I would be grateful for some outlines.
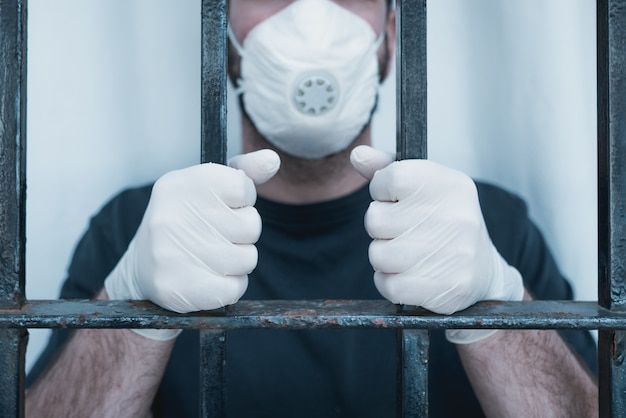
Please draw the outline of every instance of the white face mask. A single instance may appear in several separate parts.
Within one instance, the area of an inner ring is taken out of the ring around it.
[[[384,32],[378,37],[367,21],[329,0],[298,0],[253,28],[240,46],[229,26],[229,37],[241,57],[241,78],[238,83],[245,109],[258,131],[270,142],[284,152],[300,158],[317,159],[341,151],[350,145],[369,121],[375,104],[379,85],[377,50],[384,37]]]

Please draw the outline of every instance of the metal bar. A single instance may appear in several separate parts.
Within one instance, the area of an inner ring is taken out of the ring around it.
[[[597,0],[597,81],[598,135],[598,288],[600,305],[611,310],[622,309],[626,306],[626,67],[626,0]],[[624,331],[600,331],[599,340],[599,363],[600,417],[626,417],[626,375]]]
[[[201,115],[201,162],[225,163],[226,159],[227,139],[227,102],[226,98],[227,86],[227,0],[202,0],[202,55],[201,64],[202,82]]]
[[[0,0],[0,184],[0,267],[0,307],[17,306],[23,303],[25,298],[24,284],[25,258],[25,141],[26,122],[25,118],[26,106],[26,38],[25,3],[21,0]]]
[[[396,58],[396,113],[397,135],[396,153],[398,159],[426,158],[427,154],[427,23],[426,0],[396,1],[396,35],[397,39]],[[402,418],[428,416],[428,400],[427,396],[428,376],[428,355],[429,337],[428,332],[419,330],[400,330],[398,337],[399,360],[398,365],[399,391],[398,410]]]
[[[418,418],[428,416],[428,364],[430,340],[429,331],[420,329],[398,331],[399,360],[398,363],[399,397],[398,401],[399,407],[399,417],[404,418]]]
[[[626,68],[626,0],[597,0],[597,10],[598,96],[598,179],[599,265],[599,303],[608,308],[621,308],[626,306]]]
[[[26,0],[0,0],[0,309],[19,309],[25,302],[25,146],[26,122]],[[24,329],[1,329],[0,334],[0,409],[3,416],[23,417],[24,413],[25,353],[28,332]]]
[[[601,372],[600,379],[600,417],[626,417],[626,373],[624,373],[624,354],[626,351],[626,331],[618,331],[606,330],[599,333],[599,345],[600,349],[599,366]]]
[[[397,1],[396,29],[397,33],[396,74],[397,79],[396,90],[396,97],[397,151],[398,159],[419,158],[427,158],[427,83],[426,0]]]
[[[173,313],[146,301],[30,300],[20,309],[0,309],[0,328],[134,328],[229,329],[311,329],[334,328],[383,328],[418,329],[481,328],[550,329],[626,329],[626,311],[609,310],[593,302],[567,301],[481,302],[463,311],[450,315],[439,315],[415,306],[407,309],[383,300],[298,300],[243,301],[224,309],[184,314]]]
[[[221,417],[225,416],[225,377],[224,373],[225,367],[225,345],[226,339],[224,331],[217,330],[200,330],[200,370],[201,394],[200,417]]]
[[[0,329],[0,368],[2,376],[0,380],[0,411],[2,411],[2,416],[24,417],[24,398],[23,398],[25,378],[25,354],[28,335],[26,329]]]
[[[201,65],[202,81],[201,116],[201,162],[225,163],[227,151],[227,31],[228,13],[227,0],[202,0],[202,52]],[[204,331],[200,331],[200,392],[199,396],[201,417],[225,417],[225,345],[226,335],[224,331]]]

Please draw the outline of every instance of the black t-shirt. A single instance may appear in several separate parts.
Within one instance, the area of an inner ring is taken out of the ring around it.
[[[227,417],[396,417],[396,339],[394,330],[366,329],[328,330],[228,330],[226,351]],[[263,221],[263,231],[257,246],[259,253],[258,266],[251,275],[244,299],[381,299],[373,284],[373,271],[368,260],[367,249],[371,239],[364,230],[363,219],[371,198],[366,187],[334,201],[303,205],[286,205],[259,198],[256,205]],[[482,210],[492,240],[504,258],[519,270],[532,293],[539,299],[563,300],[572,298],[570,286],[560,274],[540,233],[528,217],[525,204],[518,198],[498,188],[477,182]],[[122,255],[137,229],[150,196],[151,186],[125,191],[108,203],[91,221],[90,227],[77,246],[61,294],[61,298],[91,298],[101,289],[104,280]],[[429,364],[429,391],[430,413],[432,417],[483,416],[460,362],[454,345],[446,341],[443,331],[432,331]],[[184,331],[177,340],[154,403],[155,415],[169,417],[198,416],[199,342],[198,331]],[[595,373],[596,369],[595,343],[588,332],[569,331],[561,333]],[[71,334],[71,330],[55,330],[47,347],[28,377],[28,385],[38,377]]]

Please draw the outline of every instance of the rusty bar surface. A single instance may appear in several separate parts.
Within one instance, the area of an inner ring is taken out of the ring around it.
[[[201,81],[201,163],[209,162],[222,163],[226,162],[227,138],[227,33],[227,0],[202,0],[202,14]]]
[[[593,302],[563,301],[481,302],[463,311],[450,315],[438,315],[421,308],[402,308],[383,300],[353,300],[253,301],[245,300],[223,309],[184,314],[173,313],[146,301],[35,300],[31,300],[20,309],[0,309],[0,328],[171,328],[194,329],[304,329],[351,328],[445,329],[452,328],[579,329],[626,329],[626,311],[609,310]]]
[[[24,417],[24,400],[23,396],[25,387],[25,356],[28,334],[25,329],[0,329],[0,368],[2,376],[0,379],[0,415],[4,417]]]
[[[202,26],[201,67],[201,162],[225,163],[227,151],[227,31],[228,13],[227,0],[202,0],[201,11]],[[202,417],[225,417],[225,346],[226,336],[224,331],[204,330],[200,332],[199,350],[200,354],[199,387],[200,409]]]
[[[225,331],[219,330],[200,330],[200,388],[201,392],[200,401],[200,417],[221,417],[225,416],[225,398],[226,394],[225,375],[225,346],[226,340]]]
[[[396,127],[397,131],[396,152],[398,159],[427,158],[427,21],[426,0],[397,1],[396,10]],[[428,357],[429,335],[426,330],[398,330],[398,406],[399,416],[405,418],[428,416],[428,399],[427,395],[428,379]]]
[[[598,132],[598,283],[599,305],[612,310],[623,310],[626,305],[626,68],[626,0],[597,0],[597,80]],[[599,340],[599,373],[600,417],[626,417],[626,375],[624,331],[600,331]]]
[[[396,124],[397,134],[396,149],[398,159],[421,158],[426,158],[427,154],[427,53],[426,37],[427,33],[426,0],[398,1],[396,20],[397,49],[396,60]]]
[[[626,308],[626,68],[626,0],[597,0],[597,27],[598,127],[598,218],[599,252],[598,256],[599,280],[599,303],[608,308]]]
[[[0,0],[0,309],[19,309],[25,303],[25,161],[26,107],[26,0]],[[20,417],[24,416],[25,352],[27,340],[27,330],[17,329],[0,329],[0,410],[2,416]]]
[[[0,306],[19,306],[25,299],[24,282],[25,258],[25,157],[26,103],[26,32],[25,3],[21,0],[0,0],[0,197],[0,273]]]
[[[606,330],[600,332],[598,341],[599,345],[600,394],[600,417],[626,417],[626,373],[624,373],[624,354],[626,351],[626,331],[622,330]]]
[[[399,397],[398,401],[400,418],[419,418],[428,416],[428,366],[430,339],[429,331],[421,329],[412,329],[398,331],[398,338],[399,358],[398,365]]]

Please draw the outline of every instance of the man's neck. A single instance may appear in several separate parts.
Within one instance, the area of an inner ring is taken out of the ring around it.
[[[281,152],[260,136],[248,119],[244,116],[242,120],[242,148],[245,153],[265,148],[271,148],[279,153],[281,160],[281,168],[274,178],[262,185],[257,186],[258,195],[275,201],[296,204],[312,203],[330,200],[349,194],[359,189],[368,182],[352,167],[349,158],[352,148],[358,145],[371,144],[371,133],[369,125],[363,131],[348,148],[336,154],[321,159],[311,160],[296,158]]]

